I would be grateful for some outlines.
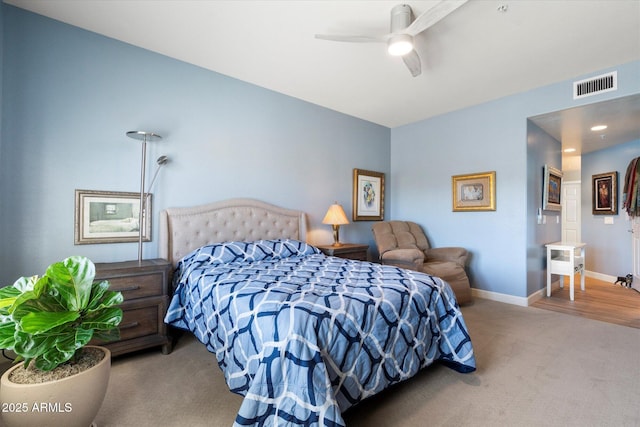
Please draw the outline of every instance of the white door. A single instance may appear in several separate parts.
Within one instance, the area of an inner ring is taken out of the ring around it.
[[[632,234],[633,272],[634,276],[632,286],[636,290],[640,291],[640,217],[634,217],[631,222],[632,226]]]
[[[567,181],[562,184],[563,191],[562,198],[562,240],[566,242],[581,242],[581,181]]]

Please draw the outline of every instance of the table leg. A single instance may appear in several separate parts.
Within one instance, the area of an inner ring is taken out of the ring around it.
[[[551,295],[551,276],[550,267],[547,267],[547,297],[550,297]]]
[[[574,299],[574,280],[575,282],[574,274],[571,274],[570,277],[570,300],[573,301]]]

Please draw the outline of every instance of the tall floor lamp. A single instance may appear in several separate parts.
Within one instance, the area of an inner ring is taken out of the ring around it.
[[[139,222],[138,226],[139,230],[138,251],[138,262],[142,263],[142,244],[144,227],[143,227],[145,204],[145,186],[146,164],[146,146],[147,142],[157,141],[163,138],[161,136],[152,132],[144,131],[130,131],[125,134],[131,138],[141,141],[142,150],[141,163],[140,194],[139,217]]]

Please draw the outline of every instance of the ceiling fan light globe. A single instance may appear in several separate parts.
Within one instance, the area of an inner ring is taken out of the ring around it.
[[[388,53],[393,56],[403,56],[409,53],[413,50],[413,40],[411,36],[404,34],[394,36],[389,40],[388,45]]]

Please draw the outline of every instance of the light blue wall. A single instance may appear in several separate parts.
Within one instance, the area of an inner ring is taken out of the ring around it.
[[[561,217],[559,212],[541,210],[541,221],[537,217],[537,210],[543,207],[543,196],[544,164],[562,170],[562,163],[561,143],[552,137],[532,122],[527,120],[527,190],[527,212],[535,212],[536,216],[533,221],[527,215],[527,240],[528,244],[527,263],[527,296],[539,289],[546,287],[546,249],[545,244],[561,240]]]
[[[3,4],[4,59],[2,137],[5,142],[0,148],[0,231],[1,236],[0,285],[10,284],[18,276],[39,273],[50,263],[73,254],[87,255],[97,262],[137,259],[137,244],[74,245],[74,189],[139,192],[140,143],[124,136],[128,130],[152,130],[165,138],[148,146],[148,178],[154,173],[155,159],[163,153],[171,158],[153,187],[154,222],[162,208],[200,204],[232,197],[251,197],[307,212],[312,243],[331,243],[331,228],[320,223],[329,205],[337,199],[350,217],[353,167],[390,173],[389,129],[311,104],[36,15]],[[341,227],[341,240],[372,243],[369,221]],[[153,229],[153,241],[144,245],[144,258],[157,256],[157,228]],[[385,209],[389,213],[390,194]]]
[[[589,244],[586,250],[586,266],[588,270],[611,276],[623,276],[633,272],[632,263],[631,225],[624,210],[621,209],[625,174],[630,161],[635,158],[640,156],[640,139],[631,142],[595,152],[583,155],[581,164],[582,234],[582,239]],[[618,171],[618,215],[612,216],[614,224],[610,225],[604,224],[605,215],[592,215],[592,175]]]
[[[560,229],[551,222],[544,227],[537,225],[536,216],[538,189],[542,168],[549,158],[534,145],[528,146],[528,118],[541,114],[633,94],[640,93],[640,61],[613,68],[618,71],[618,88],[616,92],[598,95],[578,101],[572,99],[572,80],[551,85],[393,129],[391,133],[391,191],[393,198],[391,207],[394,218],[414,220],[424,226],[434,246],[463,246],[471,250],[470,271],[472,286],[480,290],[519,297],[526,297],[542,286],[540,282],[543,266],[541,243],[550,240],[560,240]],[[493,212],[451,212],[451,175],[496,171],[497,193],[497,210]],[[585,76],[577,76],[575,80],[609,71],[601,70]],[[451,96],[456,96],[455,88],[451,88]],[[560,162],[552,152],[552,160]]]
[[[495,292],[521,295],[525,290],[513,287],[514,278],[523,278],[526,242],[525,223],[525,198],[526,182],[523,170],[526,164],[526,144],[516,142],[526,140],[525,118],[517,114],[518,104],[515,100],[506,99],[500,102],[494,102],[454,112],[392,130],[391,155],[392,184],[391,191],[394,195],[392,205],[393,217],[416,221],[423,226],[433,246],[462,246],[470,250],[469,273],[473,287]],[[478,212],[452,212],[452,175],[496,171],[496,211]]]
[[[3,102],[1,101],[3,97],[3,86],[2,82],[4,81],[3,77],[4,51],[4,4],[0,1],[0,124],[2,121],[2,112]],[[0,132],[0,164],[1,166],[2,152],[2,132]],[[0,223],[4,222],[3,221],[2,214],[2,210],[0,208]]]

